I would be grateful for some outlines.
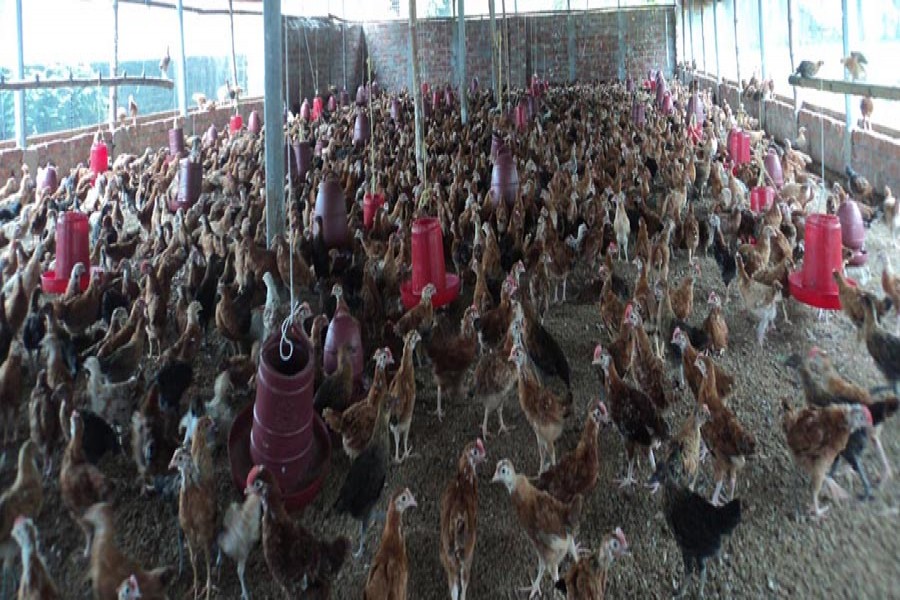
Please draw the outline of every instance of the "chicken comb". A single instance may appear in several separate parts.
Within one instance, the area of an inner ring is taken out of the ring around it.
[[[621,527],[617,527],[614,532],[615,537],[618,539],[623,548],[628,548],[628,542],[626,537]]]
[[[821,353],[821,349],[817,346],[813,346],[809,349],[808,354],[808,358],[812,358],[816,356]]]
[[[676,327],[674,331],[673,332],[673,336],[672,341],[673,341],[678,337],[682,336],[683,334],[682,329],[681,331],[680,327]]]
[[[595,361],[599,360],[602,356],[603,352],[603,348],[601,344],[597,344],[595,347],[593,355],[593,360]]]
[[[486,451],[483,442],[481,438],[477,438],[475,442],[475,445],[479,452],[486,456]]]
[[[251,469],[247,476],[246,485],[247,487],[251,487],[260,473],[264,470],[264,465],[254,465]]]

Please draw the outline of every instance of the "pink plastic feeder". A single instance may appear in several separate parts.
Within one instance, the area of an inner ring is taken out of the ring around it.
[[[775,189],[769,186],[763,187],[755,187],[751,190],[750,197],[750,207],[751,211],[758,214],[767,210],[771,207],[774,201],[775,193]]]
[[[173,213],[177,212],[180,207],[187,211],[198,200],[201,192],[202,184],[202,164],[191,161],[189,158],[182,158],[179,163],[179,182],[177,195],[175,199],[170,199],[168,203],[169,210]]]
[[[734,128],[729,133],[727,142],[728,154],[735,166],[735,167],[749,162],[751,157],[750,152],[750,135],[740,129]]]
[[[452,89],[448,84],[444,91],[444,103],[448,108],[452,108],[454,104],[454,97]]]
[[[339,305],[328,328],[324,345],[323,366],[325,374],[331,374],[337,369],[337,354],[341,347],[346,346],[350,354],[354,381],[359,389],[361,388],[364,365],[363,349],[359,323],[345,308]]]
[[[695,116],[697,125],[702,126],[705,120],[705,110],[703,101],[700,98],[698,93],[694,92],[690,97],[687,106],[685,118],[687,123],[690,123],[690,119],[692,115]]]
[[[805,231],[805,254],[802,269],[789,275],[790,295],[802,303],[822,309],[837,310],[841,308],[837,285],[833,277],[833,271],[842,270],[841,224],[835,215],[814,214],[807,217]]]
[[[664,105],[665,99],[665,95],[667,92],[667,86],[664,78],[663,78],[661,73],[658,73],[656,80],[656,85],[655,89],[656,95],[656,103],[658,108],[662,109]]]
[[[665,91],[663,95],[663,99],[661,108],[661,112],[665,115],[671,115],[674,111],[673,101],[670,91]]]
[[[644,126],[646,119],[645,108],[644,104],[637,99],[634,99],[632,106],[632,119],[633,123],[636,127],[641,128]]]
[[[364,106],[367,102],[368,96],[367,91],[365,86],[361,85],[357,88],[356,99],[356,104],[359,106]]]
[[[769,149],[769,150],[764,160],[764,166],[769,177],[770,177],[776,188],[780,190],[784,184],[783,170],[782,169],[781,161],[774,149]]]
[[[469,90],[470,95],[476,95],[479,91],[479,80],[477,76],[476,76],[471,79]]]
[[[417,305],[420,300],[422,290],[430,283],[435,285],[437,292],[432,298],[432,303],[435,308],[443,306],[451,302],[458,296],[460,289],[460,280],[457,275],[446,272],[442,233],[440,223],[436,218],[428,217],[415,220],[412,225],[411,255],[412,259],[412,279],[401,283],[401,293],[402,301],[407,310]]]
[[[183,129],[180,127],[176,127],[168,130],[168,148],[169,156],[173,158],[181,158],[185,156],[185,143]]]
[[[66,291],[71,272],[75,264],[81,263],[87,268],[81,278],[80,285],[83,292],[89,285],[91,272],[89,238],[89,225],[87,216],[83,213],[68,211],[59,216],[56,229],[56,256],[55,271],[47,271],[41,275],[42,291],[49,293],[60,294]]]
[[[339,103],[341,107],[349,106],[350,102],[349,92],[345,89],[341,89],[339,96]]]
[[[371,229],[374,223],[374,217],[379,208],[384,205],[385,201],[383,194],[377,194],[367,193],[364,195],[363,206],[363,210],[364,228],[367,230]]]
[[[429,95],[430,91],[429,85],[427,82],[423,82],[420,87],[423,97],[427,97]]]
[[[229,123],[229,129],[231,133],[236,133],[240,131],[243,126],[243,122],[242,118],[240,114],[236,114],[231,116]]]
[[[38,177],[37,186],[38,190],[47,190],[47,193],[51,194],[55,193],[58,188],[59,182],[58,174],[56,168],[52,165],[48,164],[48,166],[38,170]]]
[[[337,102],[333,94],[328,97],[328,100],[326,104],[326,108],[329,113],[334,113],[337,109]]]
[[[296,164],[297,177],[302,181],[304,181],[312,163],[313,150],[308,141],[301,141],[294,144],[294,156]]]
[[[210,145],[215,144],[218,138],[218,130],[214,124],[210,124],[210,126],[204,136],[203,140],[205,144]]]
[[[357,114],[354,127],[353,138],[353,144],[357,146],[367,144],[370,139],[371,131],[369,119],[367,113],[361,109]]]
[[[435,89],[432,93],[432,105],[434,110],[440,109],[442,94],[438,89]]]
[[[283,361],[279,353],[280,331],[270,337],[263,346],[257,376],[257,389],[254,403],[243,410],[235,419],[229,434],[229,457],[234,482],[241,489],[253,465],[262,465],[272,470],[283,492],[286,508],[295,510],[306,505],[317,495],[329,467],[330,455],[330,440],[326,428],[313,410],[313,403],[315,371],[309,343],[305,336],[292,329],[288,335],[293,347],[289,360]]]
[[[98,174],[105,173],[108,169],[108,148],[105,142],[98,140],[92,144],[90,155],[90,169],[95,176]]]
[[[526,130],[527,126],[528,117],[527,116],[527,105],[524,99],[521,99],[515,109],[515,124],[517,128],[521,131]]]
[[[316,96],[313,100],[312,112],[311,116],[313,121],[317,121],[322,115],[324,111],[324,104],[323,100],[320,96]]]
[[[261,131],[262,125],[262,121],[260,116],[258,112],[254,110],[250,114],[247,128],[250,133],[257,134]]]
[[[301,104],[299,115],[300,119],[307,122],[311,120],[311,112],[308,100],[305,98]]]
[[[519,186],[519,179],[516,164],[510,150],[505,146],[498,150],[497,157],[494,163],[491,180],[491,192],[492,200],[495,204],[502,200],[509,205],[513,204],[517,195]]]
[[[314,233],[319,233],[322,237],[325,245],[328,249],[346,247],[349,241],[349,230],[347,220],[346,204],[343,192],[336,179],[328,179],[320,182],[315,208],[315,216],[321,219],[322,232],[318,231],[318,223],[315,224]]]
[[[849,261],[849,265],[855,267],[863,266],[867,261],[868,255],[864,247],[866,232],[860,210],[856,201],[848,199],[838,208],[837,215],[841,223],[842,241],[843,245],[852,251],[852,255]]]

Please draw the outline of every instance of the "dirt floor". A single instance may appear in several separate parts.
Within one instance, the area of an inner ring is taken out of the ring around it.
[[[738,388],[730,404],[741,422],[758,437],[758,455],[746,465],[736,491],[744,507],[744,520],[724,546],[721,558],[710,563],[707,596],[726,598],[877,598],[900,597],[900,539],[897,534],[900,481],[896,478],[875,490],[875,500],[863,503],[855,499],[834,507],[820,523],[809,518],[810,492],[808,480],[791,461],[781,427],[781,397],[789,397],[798,406],[804,399],[794,371],[781,363],[792,353],[805,353],[813,343],[828,350],[842,374],[869,387],[883,382],[849,321],[841,314],[832,314],[829,322],[818,321],[816,311],[788,300],[792,325],[785,325],[780,316],[763,350],[756,345],[754,323],[736,298],[725,307],[730,330],[730,347],[720,363],[737,377]],[[405,516],[404,529],[410,561],[409,598],[426,599],[447,597],[445,577],[438,558],[440,493],[453,473],[461,447],[481,433],[482,404],[457,399],[444,405],[448,415],[441,424],[434,415],[435,390],[429,370],[421,369],[417,375],[418,394],[410,440],[417,457],[390,470],[387,488],[378,509],[384,509],[390,492],[408,485],[420,505]],[[605,533],[622,526],[632,551],[612,568],[608,591],[610,597],[668,598],[682,577],[682,560],[661,512],[661,497],[641,488],[623,493],[613,481],[625,469],[623,443],[612,426],[600,432],[601,472],[598,487],[586,502],[578,540],[595,548]],[[535,439],[513,396],[506,403],[507,422],[516,429],[507,435],[486,440],[488,459],[480,473],[478,536],[470,599],[525,597],[514,590],[528,584],[536,572],[537,558],[515,519],[505,487],[489,483],[497,460],[510,457],[518,469],[533,475],[538,469]],[[175,506],[138,494],[133,465],[127,456],[107,457],[101,467],[114,482],[117,537],[125,551],[147,566],[176,563],[176,527]],[[598,332],[599,315],[594,305],[566,305],[552,308],[547,323],[565,351],[572,366],[576,409],[557,448],[561,454],[576,445],[587,403],[600,394],[598,374],[590,364],[594,343],[605,340]],[[81,532],[60,505],[56,466],[37,525],[48,567],[68,598],[90,598]],[[305,527],[328,537],[344,534],[356,541],[357,522],[328,515],[349,465],[345,454],[336,451],[324,491],[300,518]],[[359,598],[381,534],[381,525],[371,528],[362,560],[348,560],[336,581],[333,598]],[[281,597],[270,578],[261,551],[256,550],[248,567],[248,585],[255,599]],[[700,258],[704,273],[695,290],[694,324],[703,322],[709,289],[722,289],[718,269],[711,258]],[[224,446],[217,452],[220,511],[241,496],[230,481]],[[234,565],[225,558],[216,581],[218,598],[241,597]],[[898,423],[896,418],[886,424],[883,436],[889,460],[900,465]],[[872,256],[885,246],[895,253],[880,222],[871,229],[867,246]],[[172,589],[171,598],[190,597],[190,567]],[[668,422],[676,428],[693,400],[688,390]],[[1,478],[4,486],[14,478],[14,448],[10,446]],[[702,494],[712,494],[711,464],[705,463],[698,489]],[[864,461],[873,481],[879,480],[880,464],[870,448]],[[213,373],[202,373],[197,393],[211,399]],[[677,282],[686,272],[686,257],[673,257],[672,280]],[[873,259],[869,288],[880,288],[881,263]],[[253,399],[249,391],[235,396],[236,407]],[[221,345],[209,342],[206,349],[214,362]],[[641,464],[638,478],[649,476],[649,466]],[[492,432],[498,430],[495,416],[489,425]],[[550,582],[544,581],[545,597],[549,597]],[[622,267],[632,277],[633,267]]]

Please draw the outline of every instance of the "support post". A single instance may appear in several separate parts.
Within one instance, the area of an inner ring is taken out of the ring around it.
[[[17,148],[25,150],[26,144],[25,90],[15,91],[14,100],[15,128],[16,144]],[[17,46],[16,78],[20,80],[24,79],[23,25],[23,0],[16,0],[16,16]]]
[[[184,29],[183,0],[177,0],[176,6],[178,25],[176,64],[176,80],[178,111],[182,117],[187,117],[188,100],[186,72],[186,60],[184,36]]]
[[[687,67],[687,51],[686,47],[687,39],[687,27],[685,5],[686,0],[680,0],[681,10],[681,28],[682,52],[682,56],[681,61],[684,66]]]
[[[714,46],[715,54],[716,72],[717,94],[718,96],[718,88],[721,84],[721,73],[720,60],[719,47],[718,24],[718,17],[717,19],[718,8],[717,10],[718,2],[714,0],[713,5],[714,35]]]
[[[495,0],[488,0],[490,27],[491,49],[491,88],[499,99],[498,87],[497,68],[497,44],[495,14]]]
[[[843,155],[845,164],[850,164],[852,157],[852,141],[853,117],[853,109],[850,95],[845,94],[845,127],[843,145]],[[841,0],[842,18],[842,32],[843,56],[850,56],[850,45],[849,14],[848,0]],[[845,68],[844,77],[845,81],[849,78],[849,74]],[[821,158],[825,163],[825,156]]]
[[[765,28],[763,16],[763,0],[758,0],[757,4],[758,8],[758,28],[761,65],[761,79],[764,83],[767,77],[767,69],[765,35]]]
[[[795,24],[795,6],[792,0],[787,0],[787,11],[789,54],[791,72],[794,73],[796,69],[795,58],[795,39],[796,35]],[[795,120],[799,112],[798,91],[795,86],[792,88],[794,105],[793,107]]]
[[[425,182],[424,158],[423,153],[424,148],[423,135],[423,105],[418,51],[416,5],[416,0],[409,0],[409,29],[411,58],[413,71],[414,126],[415,142],[415,155],[417,172],[420,182]]]
[[[464,126],[467,122],[468,113],[467,100],[467,83],[466,60],[466,34],[465,21],[464,0],[458,0],[458,8],[457,12],[458,22],[458,55],[459,77],[459,90],[460,102],[461,122]]]
[[[342,0],[342,20],[341,24],[342,40],[342,59],[343,81],[343,86],[346,90],[347,84],[347,72],[346,49],[346,13],[344,4],[344,0]]]
[[[567,17],[566,21],[567,39],[568,76],[569,82],[574,82],[576,75],[576,66],[577,48],[575,32],[575,25],[571,10],[571,1],[567,0]]]
[[[118,61],[118,0],[112,0],[112,29],[113,33],[112,46],[112,52],[110,62],[110,77],[117,77]],[[118,102],[117,86],[111,86],[109,90],[109,124],[110,130],[114,129],[116,121]]]
[[[705,74],[708,74],[706,59],[705,30],[705,17],[704,4],[701,0],[700,7],[700,12],[701,50],[702,54],[701,61],[702,67]]]
[[[688,12],[688,22],[690,38],[690,45],[691,69],[696,69],[696,63],[694,53],[694,46],[693,23],[693,6],[694,8],[693,0],[689,0],[690,2]]]
[[[670,39],[669,34],[669,26],[670,28],[668,17],[669,14],[667,10],[665,13],[665,34],[666,60],[666,72],[669,72],[671,68],[671,63],[670,48],[668,40]]]
[[[736,74],[737,86],[740,93],[742,91],[741,86],[739,51],[739,40],[738,33],[739,23],[737,1],[732,4],[733,8],[735,51]]]
[[[617,69],[617,73],[619,81],[624,82],[626,78],[626,62],[625,58],[626,52],[626,47],[624,34],[625,26],[625,18],[621,4],[621,0],[617,1],[617,42],[618,46]]]
[[[284,188],[285,181],[284,162],[285,143],[282,123],[283,113],[282,26],[281,0],[263,0],[264,47],[264,144],[265,160],[267,245],[271,248],[274,237],[284,232],[285,224]]]
[[[509,24],[506,13],[505,6],[505,0],[501,0],[501,5],[503,17],[503,31],[504,37],[503,44],[506,54],[506,71],[507,97],[510,110],[511,108],[511,88],[510,81],[511,59],[509,29]]]
[[[234,29],[234,21],[233,0],[229,0],[229,14],[230,32],[231,54],[232,80],[232,84],[236,87],[239,85],[238,80],[238,72],[236,58],[235,38]]]

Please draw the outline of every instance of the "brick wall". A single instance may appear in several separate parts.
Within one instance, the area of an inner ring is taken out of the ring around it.
[[[510,80],[514,87],[524,85],[530,72],[535,72],[552,82],[566,82],[569,76],[569,26],[575,30],[575,74],[580,81],[592,81],[616,78],[618,71],[618,17],[615,11],[589,11],[574,13],[571,18],[564,13],[508,16]],[[675,58],[675,13],[672,7],[623,10],[623,28],[626,51],[626,72],[633,77],[642,77],[650,68],[662,68],[671,74]],[[408,22],[403,21],[364,23],[366,45],[378,73],[378,80],[387,89],[409,88],[411,80]],[[456,85],[456,49],[457,21],[453,19],[431,19],[417,23],[422,82]],[[478,77],[484,87],[491,83],[491,51],[490,22],[487,17],[466,19],[466,69],[468,78]],[[502,19],[497,18],[497,26],[501,27]],[[504,64],[508,55],[504,52]]]
[[[356,87],[365,79],[365,42],[361,25],[326,19],[305,19],[286,18],[287,34],[286,38],[288,61],[289,106],[302,102],[303,98],[311,100],[315,93],[317,80],[319,89],[324,93],[332,85],[340,89],[344,87],[344,76],[346,72],[346,86],[351,95],[355,93]]]

